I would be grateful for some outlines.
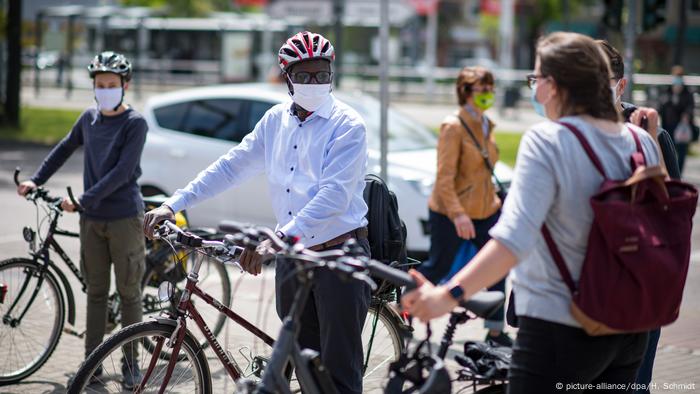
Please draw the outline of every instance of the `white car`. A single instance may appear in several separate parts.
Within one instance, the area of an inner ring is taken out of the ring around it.
[[[150,127],[141,163],[143,174],[140,181],[144,195],[169,194],[183,187],[202,170],[241,141],[254,127],[268,109],[289,99],[285,85],[247,84],[243,85],[224,85],[182,90],[151,97],[143,113]],[[412,255],[420,258],[425,257],[429,247],[429,237],[426,225],[428,212],[427,203],[434,182],[436,169],[436,136],[426,127],[405,115],[390,109],[388,124],[390,153],[388,157],[389,188],[397,194],[400,215],[407,225],[407,248]],[[265,176],[259,176],[187,210],[192,226],[216,226],[221,220],[228,219],[271,226],[277,224],[272,210]],[[380,106],[376,99],[360,93],[351,94],[334,92],[335,96],[355,109],[366,121],[369,152],[368,172],[379,174],[379,138]],[[508,182],[511,178],[511,169],[499,162],[496,168],[499,179]]]

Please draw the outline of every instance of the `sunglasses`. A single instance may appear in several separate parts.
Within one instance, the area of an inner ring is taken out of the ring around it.
[[[332,73],[328,71],[319,71],[317,72],[298,72],[289,74],[290,78],[293,83],[304,84],[310,84],[313,79],[317,84],[326,84],[331,82]]]

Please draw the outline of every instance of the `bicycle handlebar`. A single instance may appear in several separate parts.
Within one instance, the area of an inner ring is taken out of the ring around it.
[[[42,187],[38,187],[30,192],[26,195],[27,200],[34,201],[40,199],[48,203],[53,204],[61,211],[60,204],[64,199],[61,197],[56,197],[49,195],[49,191]],[[67,192],[70,200],[76,208],[76,212],[83,212],[83,208],[77,201],[74,197],[71,186],[67,186]],[[16,186],[20,186],[19,176],[21,171],[21,167],[16,167],[13,175],[13,179]]]
[[[375,260],[369,260],[366,264],[370,274],[398,286],[405,286],[407,292],[416,288],[416,282],[408,273],[391,267],[385,264]]]
[[[80,213],[82,213],[84,210],[81,204],[75,199],[72,190],[73,189],[69,186],[68,185],[67,190],[67,191],[69,198],[71,202],[74,206],[76,211]]]
[[[357,270],[361,270],[368,271],[370,275],[387,281],[398,286],[405,286],[407,291],[417,288],[414,280],[408,273],[391,267],[381,262],[365,258],[360,258],[353,256],[349,256],[346,251],[339,249],[317,252],[307,249],[297,249],[294,258],[301,260],[308,261],[331,259],[352,267]],[[269,239],[281,248],[287,244],[282,240],[271,230],[264,227],[252,226],[230,221],[224,221],[218,226],[221,230],[226,232],[250,234],[250,228],[255,230],[252,234],[259,234]]]

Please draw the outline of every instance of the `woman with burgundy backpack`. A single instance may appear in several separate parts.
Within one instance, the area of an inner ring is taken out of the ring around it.
[[[689,260],[692,221],[698,194],[692,186],[666,179],[654,139],[641,128],[623,123],[613,104],[608,61],[596,43],[588,37],[574,33],[554,33],[539,40],[534,74],[528,77],[534,109],[549,120],[532,126],[523,136],[518,153],[513,181],[499,220],[490,232],[492,239],[447,285],[435,286],[415,271],[411,272],[421,286],[403,297],[402,303],[414,317],[426,321],[449,312],[460,301],[503,278],[511,269],[519,327],[509,374],[508,393],[580,392],[597,389],[630,391],[645,350],[648,331],[676,320]]]

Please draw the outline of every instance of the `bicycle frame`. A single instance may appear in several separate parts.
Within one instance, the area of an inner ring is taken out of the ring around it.
[[[202,263],[202,259],[195,259],[195,263],[187,277],[187,282],[177,307],[177,327],[170,339],[173,349],[160,392],[164,392],[178,358],[178,354],[187,329],[186,321],[188,316],[193,319],[195,323],[223,365],[229,376],[235,381],[242,377],[242,373],[233,359],[228,356],[192,302],[192,297],[196,296],[225,315],[270,346],[274,345],[275,341],[267,334],[220,302],[197,286],[198,278],[198,273]],[[151,362],[139,387],[135,392],[140,392],[150,376],[163,344],[163,338],[158,338]]]

